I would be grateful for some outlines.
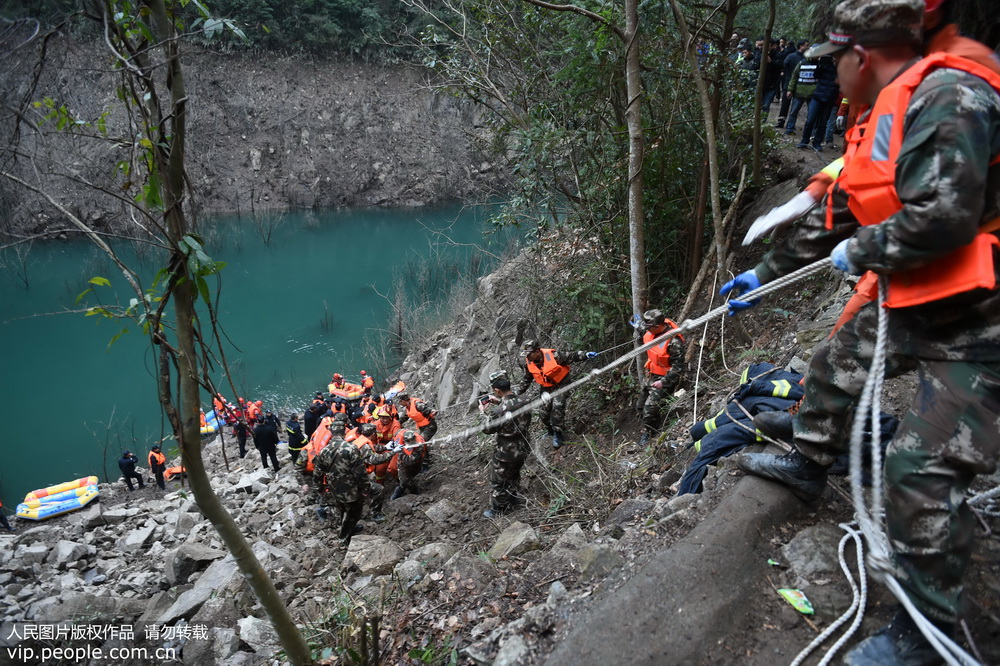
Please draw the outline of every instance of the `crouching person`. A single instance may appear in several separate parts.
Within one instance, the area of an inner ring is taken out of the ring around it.
[[[419,494],[419,489],[416,477],[422,470],[424,460],[428,458],[428,449],[423,437],[409,429],[399,431],[395,438],[396,460],[396,469],[399,484],[391,496],[392,501],[397,499],[406,493]]]

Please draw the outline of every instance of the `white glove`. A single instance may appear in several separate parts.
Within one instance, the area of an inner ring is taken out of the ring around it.
[[[746,246],[770,231],[781,227],[798,219],[818,204],[817,200],[807,191],[803,191],[784,204],[774,208],[764,215],[758,217],[750,227],[741,245]]]
[[[846,116],[837,116],[835,119],[835,126],[836,130],[840,131],[844,131],[846,124]]]

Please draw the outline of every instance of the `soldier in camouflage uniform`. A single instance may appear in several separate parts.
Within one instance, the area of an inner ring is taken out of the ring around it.
[[[484,512],[484,516],[493,519],[515,508],[524,501],[519,494],[520,471],[530,450],[530,432],[531,413],[528,409],[514,418],[508,415],[529,403],[512,391],[510,381],[503,371],[496,371],[489,377],[493,394],[487,402],[480,402],[480,412],[485,416],[484,433],[497,435],[497,439],[492,461],[490,480],[492,489],[491,498],[491,508]]]
[[[416,478],[423,468],[423,464],[427,451],[427,446],[423,439],[412,430],[407,429],[398,433],[396,441],[397,471],[397,476],[399,484],[393,493],[390,499],[394,500],[403,496],[407,491],[415,495],[420,493]]]
[[[661,414],[662,405],[673,393],[677,388],[684,370],[685,347],[683,337],[676,335],[656,345],[646,351],[647,359],[645,366],[647,377],[642,408],[643,433],[639,442],[639,446],[645,446],[660,427],[662,419]],[[652,309],[645,312],[642,317],[643,343],[648,343],[672,329],[677,327],[658,309]]]
[[[381,522],[384,518],[381,513],[384,495],[384,487],[370,481],[365,465],[382,463],[390,457],[391,453],[376,454],[372,451],[364,452],[344,438],[345,430],[344,421],[336,420],[329,427],[334,436],[316,457],[314,474],[320,494],[321,516],[326,514],[326,507],[336,508],[341,514],[341,527],[339,536],[345,546],[349,545],[352,535],[361,530],[358,522],[363,512],[365,499],[370,496],[374,522]]]
[[[993,472],[1000,448],[1000,291],[987,280],[975,289],[939,291],[950,284],[940,259],[975,242],[986,244],[985,277],[997,278],[995,222],[1000,212],[1000,165],[991,164],[1000,151],[1000,80],[970,61],[948,60],[937,54],[917,63],[924,0],[848,0],[837,7],[831,41],[817,48],[836,55],[840,82],[847,97],[877,106],[855,152],[848,153],[842,177],[831,189],[821,208],[807,216],[781,246],[769,253],[761,264],[725,285],[722,292],[741,293],[830,254],[836,267],[857,275],[866,268],[889,278],[889,304],[910,285],[924,281],[935,288],[907,305],[900,299],[890,308],[886,372],[891,377],[916,368],[919,379],[918,391],[888,450],[885,465],[888,534],[893,551],[894,573],[920,611],[946,631],[952,631],[958,617],[963,575],[970,558],[976,520],[964,497],[976,474]],[[827,466],[846,447],[850,414],[868,374],[874,351],[878,304],[870,303],[814,353],[808,372],[803,403],[793,422],[795,449],[787,455],[743,454],[737,462],[747,472],[784,483],[803,500],[817,499],[824,490]],[[889,626],[860,644],[844,658],[847,664],[926,664],[939,659],[904,611]],[[898,197],[893,203],[880,184],[868,192],[850,187],[881,167]],[[904,84],[913,86],[912,98],[898,97]],[[752,304],[730,300],[732,311]]]
[[[569,383],[569,363],[595,358],[598,353],[581,351],[567,352],[541,348],[536,340],[526,340],[522,346],[525,356],[522,381],[513,389],[516,394],[524,395],[533,382],[539,385],[541,394],[549,394],[555,391],[561,386]],[[563,427],[568,399],[568,393],[563,393],[543,402],[540,412],[542,422],[546,427],[548,436],[552,437],[553,448],[559,449],[563,443]]]

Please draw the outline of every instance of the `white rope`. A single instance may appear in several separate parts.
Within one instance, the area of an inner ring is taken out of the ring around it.
[[[867,600],[867,580],[864,574],[863,545],[860,533],[847,523],[841,523],[840,527],[846,531],[839,544],[838,550],[840,566],[852,589],[852,603],[848,610],[811,642],[792,662],[790,666],[799,666],[809,654],[825,641],[853,616],[854,620],[848,629],[826,653],[818,666],[826,666],[843,645],[847,642],[861,624]],[[845,556],[845,547],[849,539],[855,540],[857,565],[860,581],[856,583]]]
[[[991,490],[980,493],[968,499],[967,503],[971,505],[981,503],[1000,496],[1000,485]]]
[[[851,436],[851,483],[857,517],[869,549],[868,560],[874,575],[890,589],[908,612],[917,627],[942,658],[951,666],[971,666],[979,663],[926,618],[914,605],[900,584],[893,576],[894,569],[887,537],[881,527],[883,515],[884,497],[882,479],[882,460],[879,436],[881,387],[884,379],[888,324],[888,308],[879,307],[876,343],[867,380],[857,408]],[[861,477],[861,447],[866,416],[871,417],[872,429],[871,464],[873,507],[870,514],[866,507]],[[887,280],[883,275],[879,280],[878,304],[884,302]]]
[[[499,423],[505,423],[528,411],[532,410],[555,397],[573,390],[628,362],[635,357],[675,336],[691,332],[708,322],[728,313],[728,304],[723,304],[693,320],[688,319],[677,327],[629,351],[601,368],[594,369],[572,382],[553,391],[544,393],[539,397],[514,411],[504,413]],[[783,287],[810,276],[830,266],[832,261],[827,257],[739,296],[740,300],[757,300]],[[436,447],[460,441],[483,431],[483,425],[478,425],[444,436],[436,436],[432,441]]]

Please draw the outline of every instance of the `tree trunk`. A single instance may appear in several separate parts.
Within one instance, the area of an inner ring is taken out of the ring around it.
[[[629,139],[628,186],[628,214],[629,220],[631,293],[633,312],[640,314],[645,311],[648,299],[648,289],[644,235],[644,217],[642,168],[644,156],[644,139],[640,101],[642,92],[638,34],[639,30],[638,0],[625,0],[625,10],[626,86],[628,101],[626,117]],[[636,367],[641,376],[642,370],[641,356],[636,356]]]
[[[167,79],[171,107],[169,151],[158,147],[154,150],[162,184],[162,196],[167,236],[172,249],[171,264],[177,339],[176,358],[178,377],[178,403],[174,403],[169,378],[170,366],[165,348],[161,350],[160,398],[177,436],[191,488],[200,510],[216,529],[271,621],[290,662],[297,665],[311,663],[310,651],[270,578],[263,569],[242,533],[211,487],[202,459],[199,412],[200,372],[195,338],[197,289],[194,275],[190,274],[188,258],[182,251],[182,241],[188,232],[184,208],[184,168],[186,105],[187,100],[176,33],[163,0],[148,0],[155,32],[166,50]]]

